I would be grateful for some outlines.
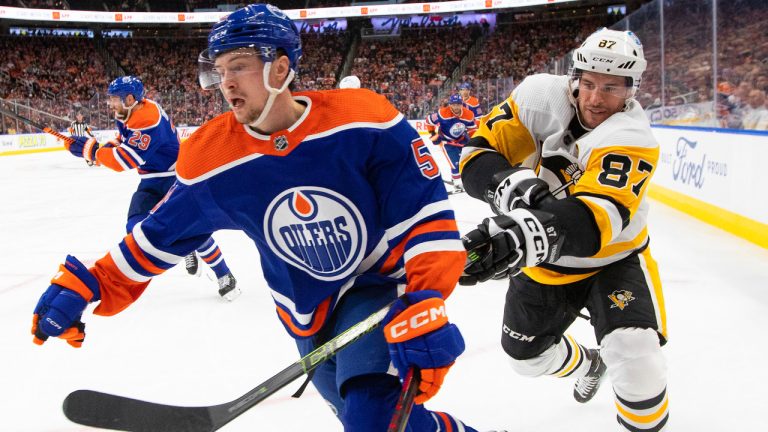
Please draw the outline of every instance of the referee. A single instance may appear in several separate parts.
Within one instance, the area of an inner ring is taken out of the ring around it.
[[[94,137],[91,130],[90,126],[85,122],[83,112],[76,112],[76,120],[71,122],[70,126],[68,129],[70,136],[87,136]],[[86,161],[89,166],[93,166],[94,162]]]

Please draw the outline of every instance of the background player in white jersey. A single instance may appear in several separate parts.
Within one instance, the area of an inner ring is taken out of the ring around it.
[[[178,179],[163,201],[146,219],[138,223],[119,245],[89,269],[70,255],[35,309],[33,332],[40,341],[50,336],[77,337],[80,318],[88,302],[100,302],[93,312],[104,315],[116,314],[138,298],[154,276],[172,266],[218,229],[240,229],[253,239],[280,319],[303,356],[406,292],[390,309],[385,329],[365,335],[316,369],[311,381],[335,411],[346,431],[385,432],[401,390],[399,376],[416,366],[422,379],[408,423],[413,432],[474,431],[449,414],[427,410],[422,404],[438,391],[449,368],[465,347],[460,333],[444,314],[431,314],[427,326],[421,318],[426,310],[444,311],[443,299],[455,288],[466,258],[453,213],[435,163],[420,136],[386,99],[368,90],[314,91],[292,94],[288,87],[297,72],[302,50],[298,28],[280,9],[268,4],[252,4],[234,12],[214,26],[208,38],[208,48],[199,55],[200,83],[206,89],[219,88],[233,109],[204,124],[182,145],[177,166]]]
[[[580,403],[592,399],[606,370],[614,388],[618,421],[623,431],[664,431],[668,420],[666,365],[660,348],[667,340],[665,309],[658,271],[648,247],[646,190],[658,161],[659,149],[641,105],[633,98],[646,65],[640,40],[632,33],[602,29],[590,35],[574,53],[571,76],[535,75],[527,78],[481,122],[480,128],[462,154],[461,168],[465,187],[469,195],[488,202],[498,216],[489,218],[463,238],[472,262],[461,281],[462,285],[512,275],[505,305],[502,344],[517,372],[530,376],[578,377],[573,395]],[[565,332],[586,306],[600,349],[586,349]]]
[[[160,105],[156,102],[145,97],[144,83],[137,77],[129,75],[117,78],[110,83],[107,91],[109,108],[114,112],[118,135],[115,139],[101,146],[93,136],[73,136],[75,142],[68,145],[68,149],[73,155],[118,172],[133,169],[139,174],[140,181],[129,205],[126,228],[127,233],[152,210],[163,198],[176,179],[176,164],[179,152],[179,139],[174,126]],[[236,298],[240,293],[235,280],[224,259],[220,249],[213,238],[202,240],[200,246],[185,258],[185,264],[189,274],[199,274],[198,254],[209,265],[216,275],[219,287],[219,295],[230,301]]]

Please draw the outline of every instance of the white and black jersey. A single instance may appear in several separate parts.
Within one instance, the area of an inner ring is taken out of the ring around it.
[[[73,121],[70,126],[68,130],[71,136],[89,136],[93,137],[90,126],[84,121],[83,122]]]

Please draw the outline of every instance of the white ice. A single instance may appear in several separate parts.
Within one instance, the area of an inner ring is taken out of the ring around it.
[[[230,305],[218,298],[214,281],[189,276],[178,266],[155,280],[140,301],[115,317],[98,317],[86,311],[87,339],[80,350],[52,338],[42,347],[33,344],[30,328],[33,307],[67,252],[92,263],[122,238],[127,204],[137,182],[135,173],[117,174],[103,168],[90,168],[64,151],[0,158],[0,431],[84,431],[93,429],[70,423],[62,414],[61,401],[75,389],[93,389],[154,401],[185,405],[209,405],[232,400],[298,359],[294,344],[278,322],[272,302],[261,275],[254,245],[238,231],[215,234],[244,294]],[[677,431],[766,431],[763,409],[768,405],[767,349],[763,346],[768,325],[768,251],[653,201],[650,222],[653,252],[660,266],[667,306],[670,341],[664,350],[669,366],[670,426]],[[593,401],[583,406],[572,400],[572,379],[524,378],[513,373],[499,345],[505,283],[493,282],[474,287],[458,287],[448,303],[449,318],[461,327],[468,347],[449,375],[440,394],[427,406],[453,413],[478,429],[506,429],[511,432],[554,431],[587,432],[616,431],[611,385],[605,385]],[[312,387],[299,399],[290,398],[297,381],[224,427],[222,431],[341,431],[340,425]],[[462,231],[467,231],[489,213],[484,205],[462,194],[451,196]],[[585,345],[595,344],[590,325],[579,319],[570,331]]]

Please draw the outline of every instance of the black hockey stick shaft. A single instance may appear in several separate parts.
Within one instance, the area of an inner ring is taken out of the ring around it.
[[[91,390],[78,390],[69,394],[63,404],[64,415],[70,420],[79,424],[106,429],[141,432],[203,432],[216,431],[288,384],[312,370],[361,337],[377,328],[385,317],[392,303],[385,306],[308,354],[245,394],[230,402],[211,406],[188,407],[149,402]]]
[[[403,381],[403,388],[395,407],[395,411],[389,426],[387,432],[404,432],[407,426],[408,421],[413,405],[415,396],[419,387],[419,372],[417,368],[411,367]]]
[[[72,138],[68,137],[49,127],[36,122],[21,115],[5,109],[0,107],[0,113],[16,119],[43,132],[48,133],[57,137],[58,138],[70,143],[74,141]]]

